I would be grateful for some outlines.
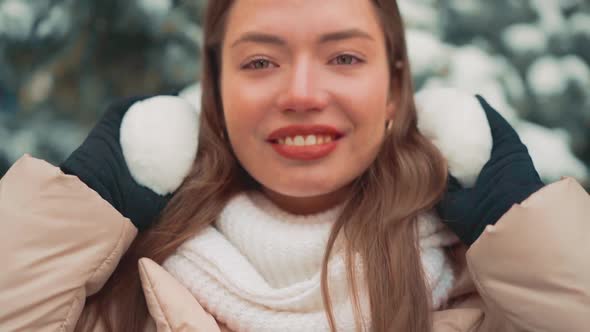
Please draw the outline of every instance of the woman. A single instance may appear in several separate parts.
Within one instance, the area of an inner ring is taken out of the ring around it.
[[[180,102],[136,98],[114,104],[80,147],[58,168],[26,156],[15,164],[0,183],[0,215],[3,224],[2,253],[8,273],[0,279],[0,330],[159,331],[214,331],[227,328],[237,331],[522,331],[584,331],[590,310],[590,269],[581,253],[589,251],[588,195],[570,178],[544,187],[515,131],[482,99],[478,99],[489,121],[495,145],[473,188],[464,189],[454,177],[447,178],[447,164],[438,149],[418,131],[401,18],[394,0],[306,0],[216,0],[209,5],[205,22],[205,43],[202,110],[196,158],[181,186],[171,195],[176,186],[140,186],[159,174],[136,174],[132,157],[143,154],[125,146],[124,123],[136,105],[150,102],[181,110]],[[449,228],[438,228],[431,210],[435,208]],[[447,236],[450,228],[459,237]],[[177,148],[167,140],[167,149]]]

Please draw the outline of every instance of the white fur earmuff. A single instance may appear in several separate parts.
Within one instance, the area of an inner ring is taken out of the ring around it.
[[[449,171],[465,187],[473,186],[481,170],[490,157],[493,143],[491,132],[484,110],[476,97],[453,88],[431,88],[418,92],[415,96],[418,120],[418,128],[420,132],[432,141],[448,161]]]
[[[120,141],[124,157],[131,174],[136,182],[161,195],[165,195],[173,192],[178,188],[190,170],[195,159],[198,146],[199,114],[195,107],[181,97],[169,96],[157,96],[134,103],[126,113],[122,121],[120,131]]]

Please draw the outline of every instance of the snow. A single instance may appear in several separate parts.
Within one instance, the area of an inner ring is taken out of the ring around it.
[[[561,129],[548,129],[541,126],[523,121],[516,129],[523,142],[527,147],[536,169],[545,182],[552,182],[560,179],[561,176],[571,176],[582,182],[588,182],[590,179],[590,175],[585,165],[575,157],[569,147],[570,143],[570,138],[566,131]]]
[[[500,58],[496,61],[498,61],[500,69],[502,73],[501,77],[507,94],[507,97],[514,101],[523,101],[527,98],[525,84],[518,71],[506,58]]]
[[[453,82],[462,82],[465,86],[469,86],[475,83],[488,80],[497,77],[499,68],[498,63],[492,56],[487,54],[481,49],[475,46],[469,45],[457,48],[451,57],[450,75]]]
[[[157,22],[161,22],[165,16],[169,13],[173,5],[172,0],[137,0],[136,3],[140,10],[147,16]]]
[[[579,12],[572,15],[569,20],[569,27],[572,33],[590,36],[590,14]]]
[[[507,47],[515,54],[525,54],[530,53],[539,54],[544,52],[547,48],[548,43],[546,35],[541,30],[538,26],[531,24],[515,24],[505,29],[502,35],[502,40]]]
[[[575,55],[569,55],[562,58],[561,63],[563,71],[563,75],[573,82],[577,84],[586,91],[590,92],[590,70],[587,64],[579,57]]]
[[[527,83],[536,96],[545,97],[560,95],[564,92],[567,87],[567,78],[563,76],[562,67],[560,61],[556,58],[552,56],[544,56],[535,61],[528,70],[527,75]]]
[[[539,17],[539,26],[547,33],[551,35],[564,33],[565,19],[561,12],[561,8],[560,1],[564,0],[530,0],[530,3],[533,8],[535,8]]]
[[[531,66],[527,75],[527,81],[535,95],[549,97],[562,94],[566,89],[570,82],[577,84],[582,90],[587,91],[590,89],[590,69],[586,63],[579,57],[575,55],[569,55],[562,58],[558,58],[547,56],[540,58]]]
[[[35,20],[34,12],[29,3],[17,0],[8,0],[0,3],[0,35],[5,35],[11,39],[24,41],[30,36]]]
[[[560,0],[559,3],[559,5],[562,10],[566,10],[570,8],[573,8],[577,6],[582,5],[585,0]]]
[[[454,0],[451,1],[451,6],[461,14],[459,15],[468,16],[479,16],[481,13],[481,5],[476,1]]]
[[[70,29],[71,24],[70,17],[62,6],[54,6],[50,11],[46,18],[40,22],[38,27],[36,31],[36,36],[39,38],[45,38],[53,36],[59,38],[63,38],[67,34]]]
[[[439,16],[435,9],[431,4],[425,3],[420,3],[420,1],[412,0],[400,0],[398,3],[399,9],[407,28],[420,28],[435,32],[439,24]]]
[[[416,29],[406,29],[406,40],[408,48],[408,54],[412,68],[412,72],[417,75],[426,75],[441,70],[449,62],[449,52],[446,46],[438,39],[430,33]]]

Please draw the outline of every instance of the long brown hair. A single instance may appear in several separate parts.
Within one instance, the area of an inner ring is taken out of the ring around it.
[[[444,191],[446,180],[446,163],[438,150],[418,132],[412,80],[408,60],[402,20],[395,0],[373,0],[384,31],[388,52],[392,94],[396,101],[396,112],[392,130],[388,131],[376,159],[364,173],[354,181],[342,213],[334,224],[326,249],[322,269],[322,292],[327,317],[332,330],[336,329],[328,289],[327,264],[337,237],[342,233],[346,240],[347,269],[358,329],[363,329],[358,298],[354,258],[357,253],[362,261],[370,302],[371,323],[370,330],[378,332],[395,331],[430,331],[432,326],[431,297],[421,264],[416,219],[419,214],[433,207]],[[226,138],[219,83],[221,42],[223,38],[226,17],[232,5],[232,0],[209,1],[204,22],[204,46],[202,88],[202,110],[200,124],[199,147],[193,168],[154,226],[138,236],[100,292],[88,298],[87,309],[78,323],[77,330],[100,321],[109,331],[141,331],[146,325],[148,314],[136,264],[139,258],[148,257],[160,264],[173,253],[181,244],[215,221],[228,200],[234,195],[244,190],[258,189],[259,185],[239,164]]]

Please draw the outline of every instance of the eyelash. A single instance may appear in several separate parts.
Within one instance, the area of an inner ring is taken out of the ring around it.
[[[260,70],[269,69],[267,68],[259,68],[261,69],[251,68],[250,66],[255,63],[259,61],[266,61],[267,63],[271,63],[271,61],[263,57],[257,57],[259,58],[255,58],[244,65],[243,64],[242,69],[247,70]],[[341,54],[332,59],[331,62],[339,58],[340,57],[351,57],[352,61],[356,61],[356,63],[348,64],[350,66],[357,64],[365,63],[364,62],[364,61],[358,57],[354,55],[350,54]]]

